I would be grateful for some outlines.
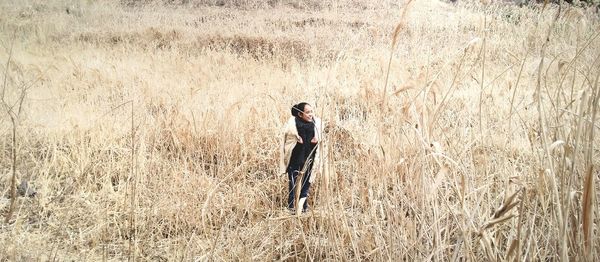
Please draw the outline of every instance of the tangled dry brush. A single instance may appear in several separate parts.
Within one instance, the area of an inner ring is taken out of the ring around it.
[[[252,1],[26,1],[0,1],[0,54],[2,82],[0,125],[0,259],[14,261],[47,260],[422,260],[597,260],[600,256],[598,236],[599,147],[597,115],[600,86],[600,24],[595,10],[577,6],[541,5],[518,6],[500,3],[417,1],[314,1],[310,0]],[[276,175],[280,127],[288,117],[289,105],[304,100],[311,102],[326,123],[327,138],[322,143],[327,166],[311,188],[311,212],[296,218],[284,210],[288,178]]]

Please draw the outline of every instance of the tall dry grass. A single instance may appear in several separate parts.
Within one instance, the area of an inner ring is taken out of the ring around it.
[[[16,97],[22,84],[35,82],[27,93],[13,148],[9,115],[0,114],[0,208],[9,221],[0,224],[0,258],[8,260],[392,260],[595,260],[599,258],[597,237],[598,153],[597,119],[599,66],[598,16],[593,10],[557,5],[521,7],[500,4],[462,3],[455,5],[434,1],[414,1],[410,9],[391,1],[376,5],[368,1],[270,1],[267,5],[250,1],[184,1],[166,5],[160,1],[131,2],[35,1],[0,2],[0,60],[9,98]],[[313,103],[326,124],[325,170],[311,188],[311,212],[298,218],[286,212],[287,178],[277,176],[278,135],[291,104],[306,100]],[[18,181],[26,180],[37,193],[36,197],[18,196],[12,216],[8,215],[11,199],[11,152],[16,152]],[[399,22],[402,27],[390,60],[391,37]]]

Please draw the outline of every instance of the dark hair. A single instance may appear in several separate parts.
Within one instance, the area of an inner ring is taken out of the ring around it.
[[[303,102],[292,106],[291,111],[292,116],[297,117],[299,117],[299,113],[300,113],[304,112],[305,106],[310,104]]]

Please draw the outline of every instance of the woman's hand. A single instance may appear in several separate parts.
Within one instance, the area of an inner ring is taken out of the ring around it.
[[[297,141],[298,143],[303,144],[303,142],[302,138],[298,135],[296,135]]]
[[[318,142],[318,141],[317,137],[313,137],[311,141],[309,141],[313,144],[317,144]]]

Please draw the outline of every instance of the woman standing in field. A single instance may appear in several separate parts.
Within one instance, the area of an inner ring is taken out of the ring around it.
[[[296,105],[292,106],[291,111],[292,116],[287,122],[284,127],[280,158],[280,174],[287,173],[289,181],[289,187],[288,208],[293,211],[302,207],[302,211],[306,212],[308,208],[308,204],[306,200],[308,196],[310,184],[313,180],[313,166],[316,167],[314,171],[319,171],[319,162],[318,145],[321,139],[321,131],[320,133],[321,122],[319,118],[313,116],[313,107],[307,103],[303,102]],[[295,195],[299,192],[299,196]],[[295,205],[297,200],[297,207]]]

